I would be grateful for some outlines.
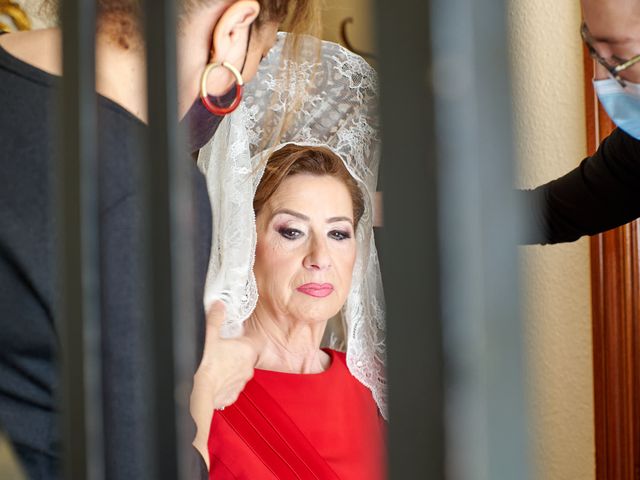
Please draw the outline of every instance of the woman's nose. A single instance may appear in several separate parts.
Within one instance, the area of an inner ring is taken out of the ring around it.
[[[324,242],[320,240],[314,240],[311,245],[310,250],[303,260],[303,264],[305,268],[313,270],[323,270],[331,266],[331,259],[327,248]]]

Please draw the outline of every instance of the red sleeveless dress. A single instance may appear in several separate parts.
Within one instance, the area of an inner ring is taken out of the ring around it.
[[[331,365],[326,371],[318,374],[292,374],[255,369],[254,377],[247,385],[237,402],[222,411],[217,411],[213,417],[208,445],[210,457],[210,478],[216,480],[295,480],[382,480],[386,478],[385,443],[385,423],[379,413],[370,391],[351,375],[347,367],[345,354],[332,350],[326,350],[331,357]]]

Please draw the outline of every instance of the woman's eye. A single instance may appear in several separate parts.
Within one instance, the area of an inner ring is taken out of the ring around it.
[[[301,237],[303,233],[299,230],[290,228],[282,228],[278,230],[279,234],[285,238],[290,240],[294,240],[297,239]]]
[[[329,233],[330,238],[332,238],[336,240],[344,240],[350,238],[351,238],[351,236],[350,232],[346,231],[345,231],[334,230]]]

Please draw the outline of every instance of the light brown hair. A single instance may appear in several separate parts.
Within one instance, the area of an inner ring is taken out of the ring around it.
[[[283,24],[281,29],[294,33],[303,33],[318,36],[321,28],[319,0],[257,0],[261,8],[259,15],[255,23],[258,28],[264,23],[273,21]],[[125,47],[138,43],[141,36],[140,18],[142,10],[142,0],[98,0],[97,7],[99,28],[107,32],[116,41]],[[201,7],[215,3],[232,3],[236,0],[176,0],[181,15],[188,15]],[[44,14],[56,16],[60,0],[42,0],[41,10]]]
[[[329,175],[343,182],[349,191],[352,200],[355,229],[364,212],[364,197],[356,181],[350,174],[341,158],[329,149],[325,147],[312,147],[289,144],[272,153],[266,164],[265,171],[257,188],[253,203],[254,211],[257,215],[264,205],[273,195],[285,179],[295,174]]]

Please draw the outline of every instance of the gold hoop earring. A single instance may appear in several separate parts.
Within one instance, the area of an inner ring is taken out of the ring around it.
[[[242,97],[244,82],[241,74],[236,67],[229,63],[224,61],[222,62],[214,62],[207,65],[201,77],[200,88],[200,97],[207,110],[216,115],[221,116],[232,112],[237,108],[241,101]],[[231,72],[235,78],[236,82],[236,94],[232,103],[227,107],[222,107],[214,104],[210,99],[207,92],[207,80],[209,75],[212,70],[219,67],[225,68]]]

